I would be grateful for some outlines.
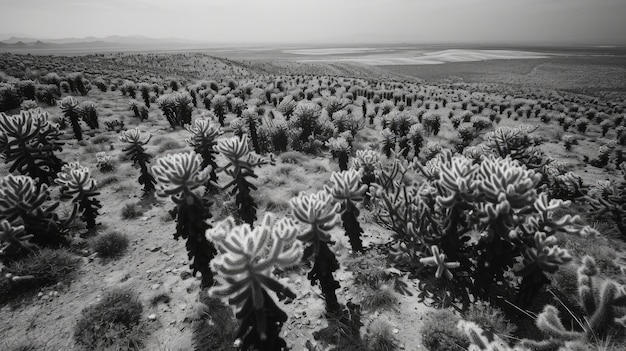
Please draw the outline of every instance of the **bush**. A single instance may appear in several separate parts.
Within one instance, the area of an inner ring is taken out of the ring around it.
[[[0,304],[10,301],[24,293],[39,288],[56,284],[60,282],[68,283],[73,277],[81,259],[71,254],[67,250],[63,249],[54,250],[50,249],[44,249],[18,260],[7,264],[5,271],[12,276],[4,276],[0,278]],[[16,277],[25,277],[27,276],[33,276],[29,279],[13,279]]]
[[[143,312],[143,307],[136,294],[130,290],[118,288],[107,292],[103,297],[101,301],[84,309],[81,317],[74,328],[74,338],[76,343],[82,346],[87,350],[102,350],[110,347],[116,350],[135,350],[141,348],[143,335],[141,321],[141,316]]]
[[[430,351],[463,351],[468,349],[469,343],[465,336],[457,328],[457,324],[461,319],[449,310],[436,310],[424,324],[421,329],[423,345]]]
[[[128,219],[132,219],[141,216],[143,213],[141,207],[135,204],[131,204],[127,203],[123,207],[121,211],[122,218],[127,220]]]
[[[516,326],[508,321],[502,310],[495,306],[493,306],[487,302],[479,301],[471,305],[464,315],[464,319],[470,321],[474,322],[485,330],[492,332],[506,339],[507,336],[512,336],[512,334],[517,328]]]
[[[391,351],[396,350],[398,346],[392,334],[390,325],[386,322],[379,320],[374,320],[368,327],[366,336],[365,336],[367,348],[368,351]]]
[[[119,256],[121,254],[126,250],[129,244],[129,240],[127,236],[118,232],[110,232],[103,235],[97,237],[93,240],[92,245],[92,250],[98,254],[99,256],[107,258]]]

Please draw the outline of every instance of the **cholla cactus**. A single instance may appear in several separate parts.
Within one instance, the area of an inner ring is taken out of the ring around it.
[[[67,199],[71,198],[73,203],[77,204],[81,213],[81,219],[87,224],[86,229],[92,229],[96,227],[96,219],[99,213],[98,211],[102,206],[99,200],[95,197],[100,194],[96,189],[96,181],[92,178],[88,168],[82,166],[77,162],[73,162],[64,166],[55,181],[61,188],[61,193],[63,198]]]
[[[492,156],[483,159],[478,170],[480,181],[478,185],[478,189],[483,195],[483,202],[478,206],[482,216],[481,221],[486,222],[492,221],[498,219],[506,219],[516,211],[534,204],[537,194],[536,187],[541,180],[541,174],[525,168],[516,161],[509,158],[502,159]]]
[[[592,208],[599,214],[608,213],[617,226],[618,230],[623,237],[626,237],[626,163],[622,163],[621,167],[623,179],[613,182],[608,182],[590,189],[587,198]]]
[[[230,124],[230,128],[232,129],[234,135],[240,138],[242,138],[246,132],[246,126],[245,121],[241,118],[238,117],[231,120]]]
[[[536,326],[551,339],[540,342],[526,340],[522,343],[531,347],[539,345],[551,346],[555,349],[573,342],[584,343],[598,339],[602,339],[614,334],[623,334],[626,327],[626,315],[624,311],[626,304],[626,289],[609,280],[603,282],[598,290],[594,285],[594,276],[598,273],[594,259],[589,256],[585,256],[581,265],[578,270],[578,288],[579,302],[585,314],[583,323],[581,323],[582,331],[574,330],[568,330],[561,322],[558,311],[554,306],[546,305],[542,313],[536,317]]]
[[[315,130],[319,123],[319,118],[322,110],[318,104],[308,101],[300,101],[294,111],[294,119],[290,121],[294,128],[301,128],[302,130],[299,139],[303,143],[309,141],[309,136],[313,136]]]
[[[91,129],[95,129],[99,128],[98,116],[95,103],[91,101],[82,101],[77,107],[79,114],[81,118]]]
[[[418,157],[420,151],[424,144],[425,140],[424,133],[424,129],[422,125],[417,123],[411,126],[408,132],[408,138],[412,144],[414,153],[414,157]]]
[[[395,150],[396,138],[395,134],[389,129],[383,129],[381,132],[382,140],[381,145],[382,151],[388,159],[389,158],[390,158],[392,154]]]
[[[112,156],[108,155],[107,156],[105,152],[100,152],[96,153],[96,167],[103,173],[110,172],[114,170],[114,166],[111,162],[112,160]]]
[[[0,113],[0,152],[4,157],[6,163],[12,162],[9,172],[17,171],[21,174],[30,176],[45,184],[50,184],[62,167],[63,163],[54,153],[62,150],[62,144],[59,140],[61,133],[58,126],[50,123],[46,112],[38,110],[23,112],[19,115],[9,116]]]
[[[266,213],[260,224],[253,229],[247,224],[236,226],[231,216],[206,233],[207,238],[217,243],[219,253],[210,265],[224,280],[224,285],[213,287],[208,291],[213,295],[227,297],[230,304],[236,306],[236,317],[241,320],[235,345],[243,350],[286,350],[286,343],[279,335],[283,324],[287,319],[287,314],[280,309],[269,295],[268,290],[275,292],[280,300],[287,298],[293,299],[296,295],[293,291],[271,276],[272,267],[287,267],[296,265],[302,256],[301,243],[294,240],[298,230],[297,226],[288,218],[278,219],[271,213]]]
[[[473,322],[462,320],[458,323],[457,328],[463,332],[467,336],[470,341],[470,345],[467,351],[530,351],[532,350],[521,345],[517,345],[513,347],[510,346],[496,334],[490,331],[486,331]],[[572,348],[567,350],[573,350]]]
[[[382,168],[380,161],[382,156],[377,151],[371,150],[357,150],[355,158],[352,161],[352,168],[361,172],[362,175],[361,180],[368,190],[364,195],[364,204],[369,207],[371,195],[369,191],[370,187],[376,180],[376,171]]]
[[[541,150],[535,147],[537,143],[537,139],[530,134],[537,129],[530,126],[522,125],[514,128],[506,127],[502,127],[490,132],[485,135],[485,142],[483,146],[485,152],[494,154],[504,158],[508,155],[513,159],[520,162],[529,168],[534,169],[543,167],[547,162]]]
[[[172,213],[177,220],[175,239],[181,237],[187,240],[186,245],[194,276],[199,271],[202,275],[202,285],[206,287],[213,285],[214,280],[209,265],[216,252],[215,248],[211,242],[206,240],[205,233],[210,227],[205,221],[211,217],[209,210],[210,203],[196,194],[194,190],[206,183],[210,176],[210,167],[202,170],[200,154],[192,153],[171,154],[157,159],[156,165],[151,168],[158,181],[157,195],[164,197],[170,197],[176,205],[176,209]]]
[[[215,160],[217,152],[214,147],[217,145],[217,138],[221,133],[220,127],[211,123],[210,124],[210,119],[200,118],[202,119],[197,119],[190,125],[186,127],[187,131],[191,133],[193,136],[185,141],[192,147],[196,153],[202,156],[202,161],[201,168],[205,169],[210,166],[210,176],[208,182],[206,183],[207,189],[215,190],[215,185],[210,183],[216,183],[218,179],[216,172],[217,168],[217,164]]]
[[[257,154],[261,154],[261,149],[257,132],[257,130],[260,124],[259,119],[258,113],[253,109],[247,109],[242,112],[242,119],[246,122],[247,128],[248,133],[254,150]]]
[[[36,246],[29,241],[34,237],[34,235],[25,233],[25,229],[24,225],[13,227],[9,221],[2,219],[0,222],[0,257],[10,254],[13,251],[23,249],[31,252]]]
[[[141,173],[140,177],[138,178],[139,184],[144,185],[143,193],[148,193],[154,191],[154,185],[156,182],[153,176],[149,173],[147,164],[150,163],[152,156],[145,152],[144,146],[150,141],[152,135],[149,135],[146,140],[142,140],[143,136],[141,131],[138,127],[133,129],[127,130],[122,132],[119,138],[120,141],[130,143],[126,148],[122,149],[130,159],[132,159],[135,166],[139,166]]]
[[[437,268],[435,275],[436,278],[442,278],[444,275],[446,279],[452,280],[453,276],[449,269],[453,269],[461,267],[459,262],[446,262],[446,255],[440,252],[439,248],[434,244],[431,249],[432,256],[425,258],[420,259],[421,263],[427,266],[436,266]]]
[[[268,162],[250,153],[249,147],[246,139],[233,137],[235,138],[219,139],[216,149],[220,152],[227,158],[229,162],[223,169],[233,180],[226,185],[225,188],[231,188],[231,194],[236,196],[235,200],[237,205],[239,214],[242,220],[251,225],[256,219],[256,212],[257,206],[250,194],[250,189],[255,190],[258,188],[250,183],[247,178],[257,178],[253,168],[267,163]]]
[[[297,238],[308,245],[304,251],[304,258],[308,259],[312,257],[314,261],[313,267],[307,276],[313,285],[318,281],[325,299],[327,312],[338,312],[340,308],[335,291],[339,287],[339,283],[333,278],[333,273],[339,268],[339,264],[334,254],[328,246],[332,238],[330,232],[339,222],[339,214],[340,204],[334,202],[332,195],[325,191],[312,194],[302,193],[290,200],[290,205],[296,218],[306,226]]]
[[[61,222],[54,210],[58,207],[58,203],[47,204],[51,199],[47,184],[38,184],[31,178],[27,176],[19,176],[9,175],[0,179],[0,220],[5,219],[15,228],[23,226],[25,233],[34,235],[30,241],[34,244],[48,246],[54,246],[66,242],[64,225],[72,220],[77,210],[75,205],[70,216],[65,222]]]
[[[80,124],[80,110],[78,109],[79,103],[73,96],[68,96],[61,100],[60,106],[61,110],[66,118],[68,118],[72,126],[75,137],[78,141],[82,140],[82,130]]]
[[[351,148],[346,139],[342,137],[338,137],[336,138],[332,138],[327,141],[327,145],[330,149],[334,157],[338,158],[339,166],[340,171],[346,171],[348,168],[348,159]]]

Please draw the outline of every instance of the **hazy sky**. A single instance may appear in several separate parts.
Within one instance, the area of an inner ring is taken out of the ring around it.
[[[534,42],[606,44],[626,43],[626,0],[314,0],[178,0],[174,1],[154,0],[0,0],[0,34],[19,34],[43,38],[125,35],[143,35],[157,38],[174,37],[216,42],[276,43],[281,42],[349,42]]]

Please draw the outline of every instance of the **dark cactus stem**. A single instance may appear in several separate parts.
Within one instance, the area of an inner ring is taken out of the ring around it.
[[[359,209],[355,206],[353,202],[347,199],[346,203],[346,207],[341,216],[346,234],[349,238],[353,253],[364,251],[361,238],[363,231],[357,219],[360,213]]]
[[[224,106],[220,104],[218,106],[217,103],[214,107],[214,112],[217,117],[220,124],[223,128],[225,125],[225,108]]]
[[[253,198],[250,194],[250,189],[254,190],[258,189],[254,185],[248,182],[243,174],[240,171],[236,179],[236,186],[231,193],[233,196],[236,192],[236,202],[238,209],[239,216],[243,221],[251,226],[257,218],[256,213],[257,206]],[[252,174],[250,175],[256,178],[256,175]]]
[[[146,158],[138,161],[140,167],[141,173],[140,177],[138,178],[139,184],[144,185],[143,189],[144,193],[148,193],[154,191],[155,187],[156,181],[153,176],[149,173],[147,165],[150,161],[150,155]]]
[[[474,274],[474,288],[476,296],[484,300],[488,300],[493,281],[503,281],[505,272],[515,263],[514,258],[518,256],[512,243],[501,238],[500,233],[508,233],[507,227],[500,221],[496,220],[496,223],[489,229],[491,238],[490,242],[484,241],[478,243],[477,248],[483,253],[478,257],[477,268]]]
[[[236,337],[241,341],[240,350],[287,351],[287,345],[285,340],[280,337],[280,332],[288,317],[286,313],[280,309],[266,291],[262,289],[262,294],[264,303],[263,308],[259,310],[254,309],[253,300],[251,297],[246,300],[241,310],[235,315],[240,321],[240,325],[237,331]],[[288,292],[288,298],[295,298],[295,294]]]
[[[260,155],[261,154],[261,150],[258,138],[256,121],[254,118],[250,117],[248,119],[248,128],[253,147],[256,153]]]
[[[82,139],[82,131],[80,125],[79,116],[78,112],[74,111],[73,111],[68,114],[75,138],[79,141],[83,140]]]
[[[342,171],[346,171],[348,168],[348,152],[346,151],[340,151],[338,152],[337,153],[338,161],[340,170]]]
[[[97,198],[92,198],[92,196],[96,196],[100,194],[97,192],[92,192],[82,196],[78,203],[79,205],[79,209],[82,213],[80,218],[86,223],[86,229],[92,229],[96,227],[96,219],[99,214],[99,209],[103,207],[100,202]]]
[[[192,193],[185,198],[172,213],[173,217],[177,218],[176,232],[173,237],[177,240],[180,238],[186,239],[186,248],[188,253],[188,257],[191,262],[190,267],[194,276],[199,272],[202,274],[201,287],[211,287],[214,283],[214,278],[213,273],[210,268],[210,262],[217,253],[216,249],[212,243],[206,239],[205,233],[211,226],[205,222],[212,216],[209,210],[211,203]]]
[[[318,280],[320,283],[320,287],[326,303],[326,312],[334,314],[341,312],[341,307],[338,302],[335,290],[339,288],[340,284],[334,279],[333,274],[339,268],[339,264],[334,253],[333,253],[325,242],[320,242],[318,246],[319,250],[314,260],[315,262],[307,277],[314,286]],[[313,246],[310,246],[305,249],[304,256],[305,258],[310,256],[313,252]]]
[[[407,158],[409,153],[411,149],[409,143],[409,138],[405,137],[401,137],[399,141],[399,146],[401,150],[401,153],[403,157]]]

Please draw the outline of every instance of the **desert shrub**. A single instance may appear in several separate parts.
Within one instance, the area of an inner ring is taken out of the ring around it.
[[[136,218],[144,214],[141,206],[131,203],[125,203],[121,210],[121,217],[126,220]]]
[[[129,244],[129,240],[127,236],[118,232],[114,231],[95,237],[91,244],[92,250],[102,257],[107,258],[119,256],[121,254],[126,250]]]
[[[42,287],[50,286],[60,283],[68,283],[73,279],[82,259],[72,254],[65,249],[53,249],[46,248],[14,261],[7,261],[3,270],[3,275],[0,279],[0,304],[5,303],[21,296],[26,292],[35,290]]]
[[[603,137],[606,136],[606,135],[610,128],[611,128],[614,126],[613,121],[606,119],[601,122],[600,125],[602,131],[602,135]]]
[[[59,89],[56,85],[48,84],[49,85],[43,84],[38,84],[36,88],[36,97],[38,101],[45,103],[50,106],[55,106],[58,98],[61,97],[61,93]]]
[[[95,104],[91,101],[82,101],[77,107],[80,117],[91,129],[95,129],[99,128],[98,116]]]
[[[231,308],[223,303],[217,298],[211,297],[204,293],[200,293],[200,298],[201,306],[197,311],[192,320],[192,341],[194,346],[194,350],[200,351],[205,350],[227,350],[231,348],[236,338],[237,322]]]
[[[398,299],[394,292],[387,286],[382,286],[375,290],[369,290],[365,292],[360,303],[363,308],[367,310],[372,311],[392,310],[397,307]]]
[[[0,83],[0,112],[4,112],[13,109],[18,108],[22,102],[22,98],[19,93],[19,92],[13,84],[5,83]]]
[[[143,307],[136,293],[128,289],[118,288],[106,292],[99,302],[82,310],[81,316],[74,328],[74,339],[77,344],[88,350],[102,350],[108,348],[127,350],[139,350],[142,346],[144,336],[142,330],[141,318],[143,311]]]
[[[423,345],[430,351],[462,351],[467,350],[469,343],[466,337],[457,329],[457,325],[461,318],[448,310],[442,309],[440,310],[435,310],[428,318],[423,325],[421,331]]]
[[[484,329],[494,333],[506,339],[512,336],[517,328],[515,325],[508,321],[503,311],[497,307],[492,305],[488,302],[482,301],[478,301],[471,305],[467,311],[463,315],[463,319],[475,323]]]
[[[423,118],[422,123],[424,127],[426,135],[429,136],[431,133],[436,136],[439,132],[441,125],[441,115],[438,113],[427,113],[429,114],[425,114]]]
[[[586,118],[578,118],[574,123],[577,130],[579,132],[584,134],[586,132],[587,128],[590,123],[590,120]]]
[[[368,351],[393,351],[398,349],[398,345],[394,338],[392,333],[391,326],[387,323],[383,321],[379,320],[374,320],[368,325],[367,330],[365,337],[366,346]]]
[[[21,104],[20,106],[20,110],[26,111],[34,109],[38,107],[37,102],[34,100],[24,100]]]

